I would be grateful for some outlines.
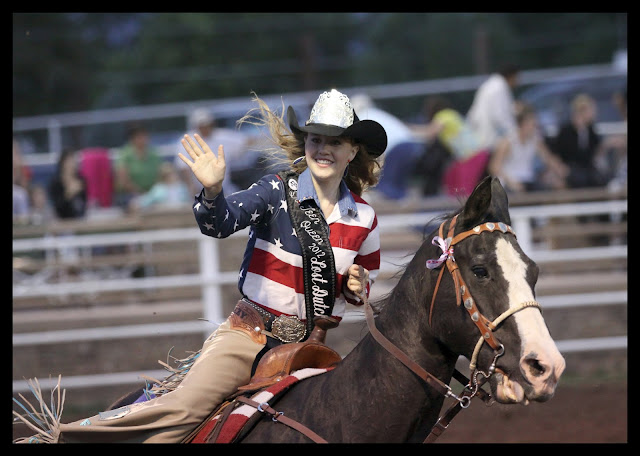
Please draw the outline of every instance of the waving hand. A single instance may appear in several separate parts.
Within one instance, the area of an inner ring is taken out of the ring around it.
[[[219,145],[217,157],[203,139],[196,133],[194,136],[197,143],[186,133],[181,141],[182,145],[192,160],[190,160],[181,153],[177,154],[183,162],[187,164],[198,180],[203,186],[205,190],[205,196],[210,199],[222,191],[222,183],[224,179],[226,167],[223,145]]]

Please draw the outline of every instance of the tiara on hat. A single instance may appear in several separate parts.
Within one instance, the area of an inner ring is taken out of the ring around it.
[[[342,128],[346,128],[354,124],[354,114],[352,105],[348,97],[333,88],[330,92],[323,92],[318,98],[311,111],[309,120],[305,122],[305,125],[314,124],[334,125]]]

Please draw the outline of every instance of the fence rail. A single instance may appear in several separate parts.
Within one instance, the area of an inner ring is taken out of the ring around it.
[[[182,241],[196,241],[199,253],[200,273],[155,277],[84,281],[73,283],[13,283],[14,301],[27,297],[87,294],[117,290],[141,290],[183,287],[201,287],[204,321],[179,321],[168,323],[117,326],[19,333],[13,334],[13,347],[81,341],[198,333],[208,334],[226,317],[222,313],[221,285],[237,282],[237,272],[221,272],[218,240],[202,235],[197,228],[178,228],[117,233],[77,235],[13,240],[13,253],[51,252],[67,249],[86,249],[114,245],[151,245],[159,242]],[[551,217],[574,215],[609,214],[618,218],[627,213],[627,200],[518,207],[510,209],[512,224],[524,251],[536,262],[564,261],[569,257],[575,260],[627,259],[627,245],[552,250],[533,241],[531,226],[534,219],[538,221]],[[627,290],[614,291],[540,296],[539,300],[544,308],[563,308],[605,305],[627,305]],[[406,232],[423,227],[441,212],[424,212],[412,214],[378,216],[381,235]],[[596,351],[627,348],[627,336],[609,336],[556,341],[561,352]],[[115,374],[105,374],[65,377],[65,387],[85,387],[89,386],[136,383],[140,382],[139,373],[123,372]],[[409,252],[382,252],[381,276],[395,273],[399,269],[390,259]],[[345,315],[344,323],[363,322],[362,312],[353,311]],[[14,392],[26,391],[28,387],[26,381],[14,380],[13,385]],[[40,379],[43,388],[51,387],[57,380]],[[164,370],[147,373],[153,377],[166,375]],[[246,232],[237,232],[233,236],[246,236]]]

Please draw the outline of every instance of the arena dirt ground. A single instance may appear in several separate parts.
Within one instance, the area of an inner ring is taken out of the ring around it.
[[[487,406],[480,401],[472,401],[471,406],[461,412],[454,418],[449,427],[437,440],[435,444],[509,444],[518,443],[563,444],[596,443],[613,444],[628,443],[627,398],[627,381],[610,382],[573,385],[561,382],[554,397],[550,401],[543,403],[532,403],[526,406],[495,404]],[[31,434],[19,424],[14,430],[13,438]]]
[[[560,382],[553,398],[543,403],[532,403],[526,406],[495,404],[487,406],[480,401],[472,403],[470,407],[462,411],[454,418],[449,427],[438,439],[435,443],[613,443],[628,443],[628,433],[627,408],[628,402],[626,381],[573,385]]]

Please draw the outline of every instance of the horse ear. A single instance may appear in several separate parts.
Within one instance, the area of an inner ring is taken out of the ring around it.
[[[484,223],[489,222],[502,222],[510,225],[511,223],[508,207],[508,197],[506,192],[497,177],[487,176],[477,185],[467,200],[462,211],[459,216],[457,224],[462,232]]]

